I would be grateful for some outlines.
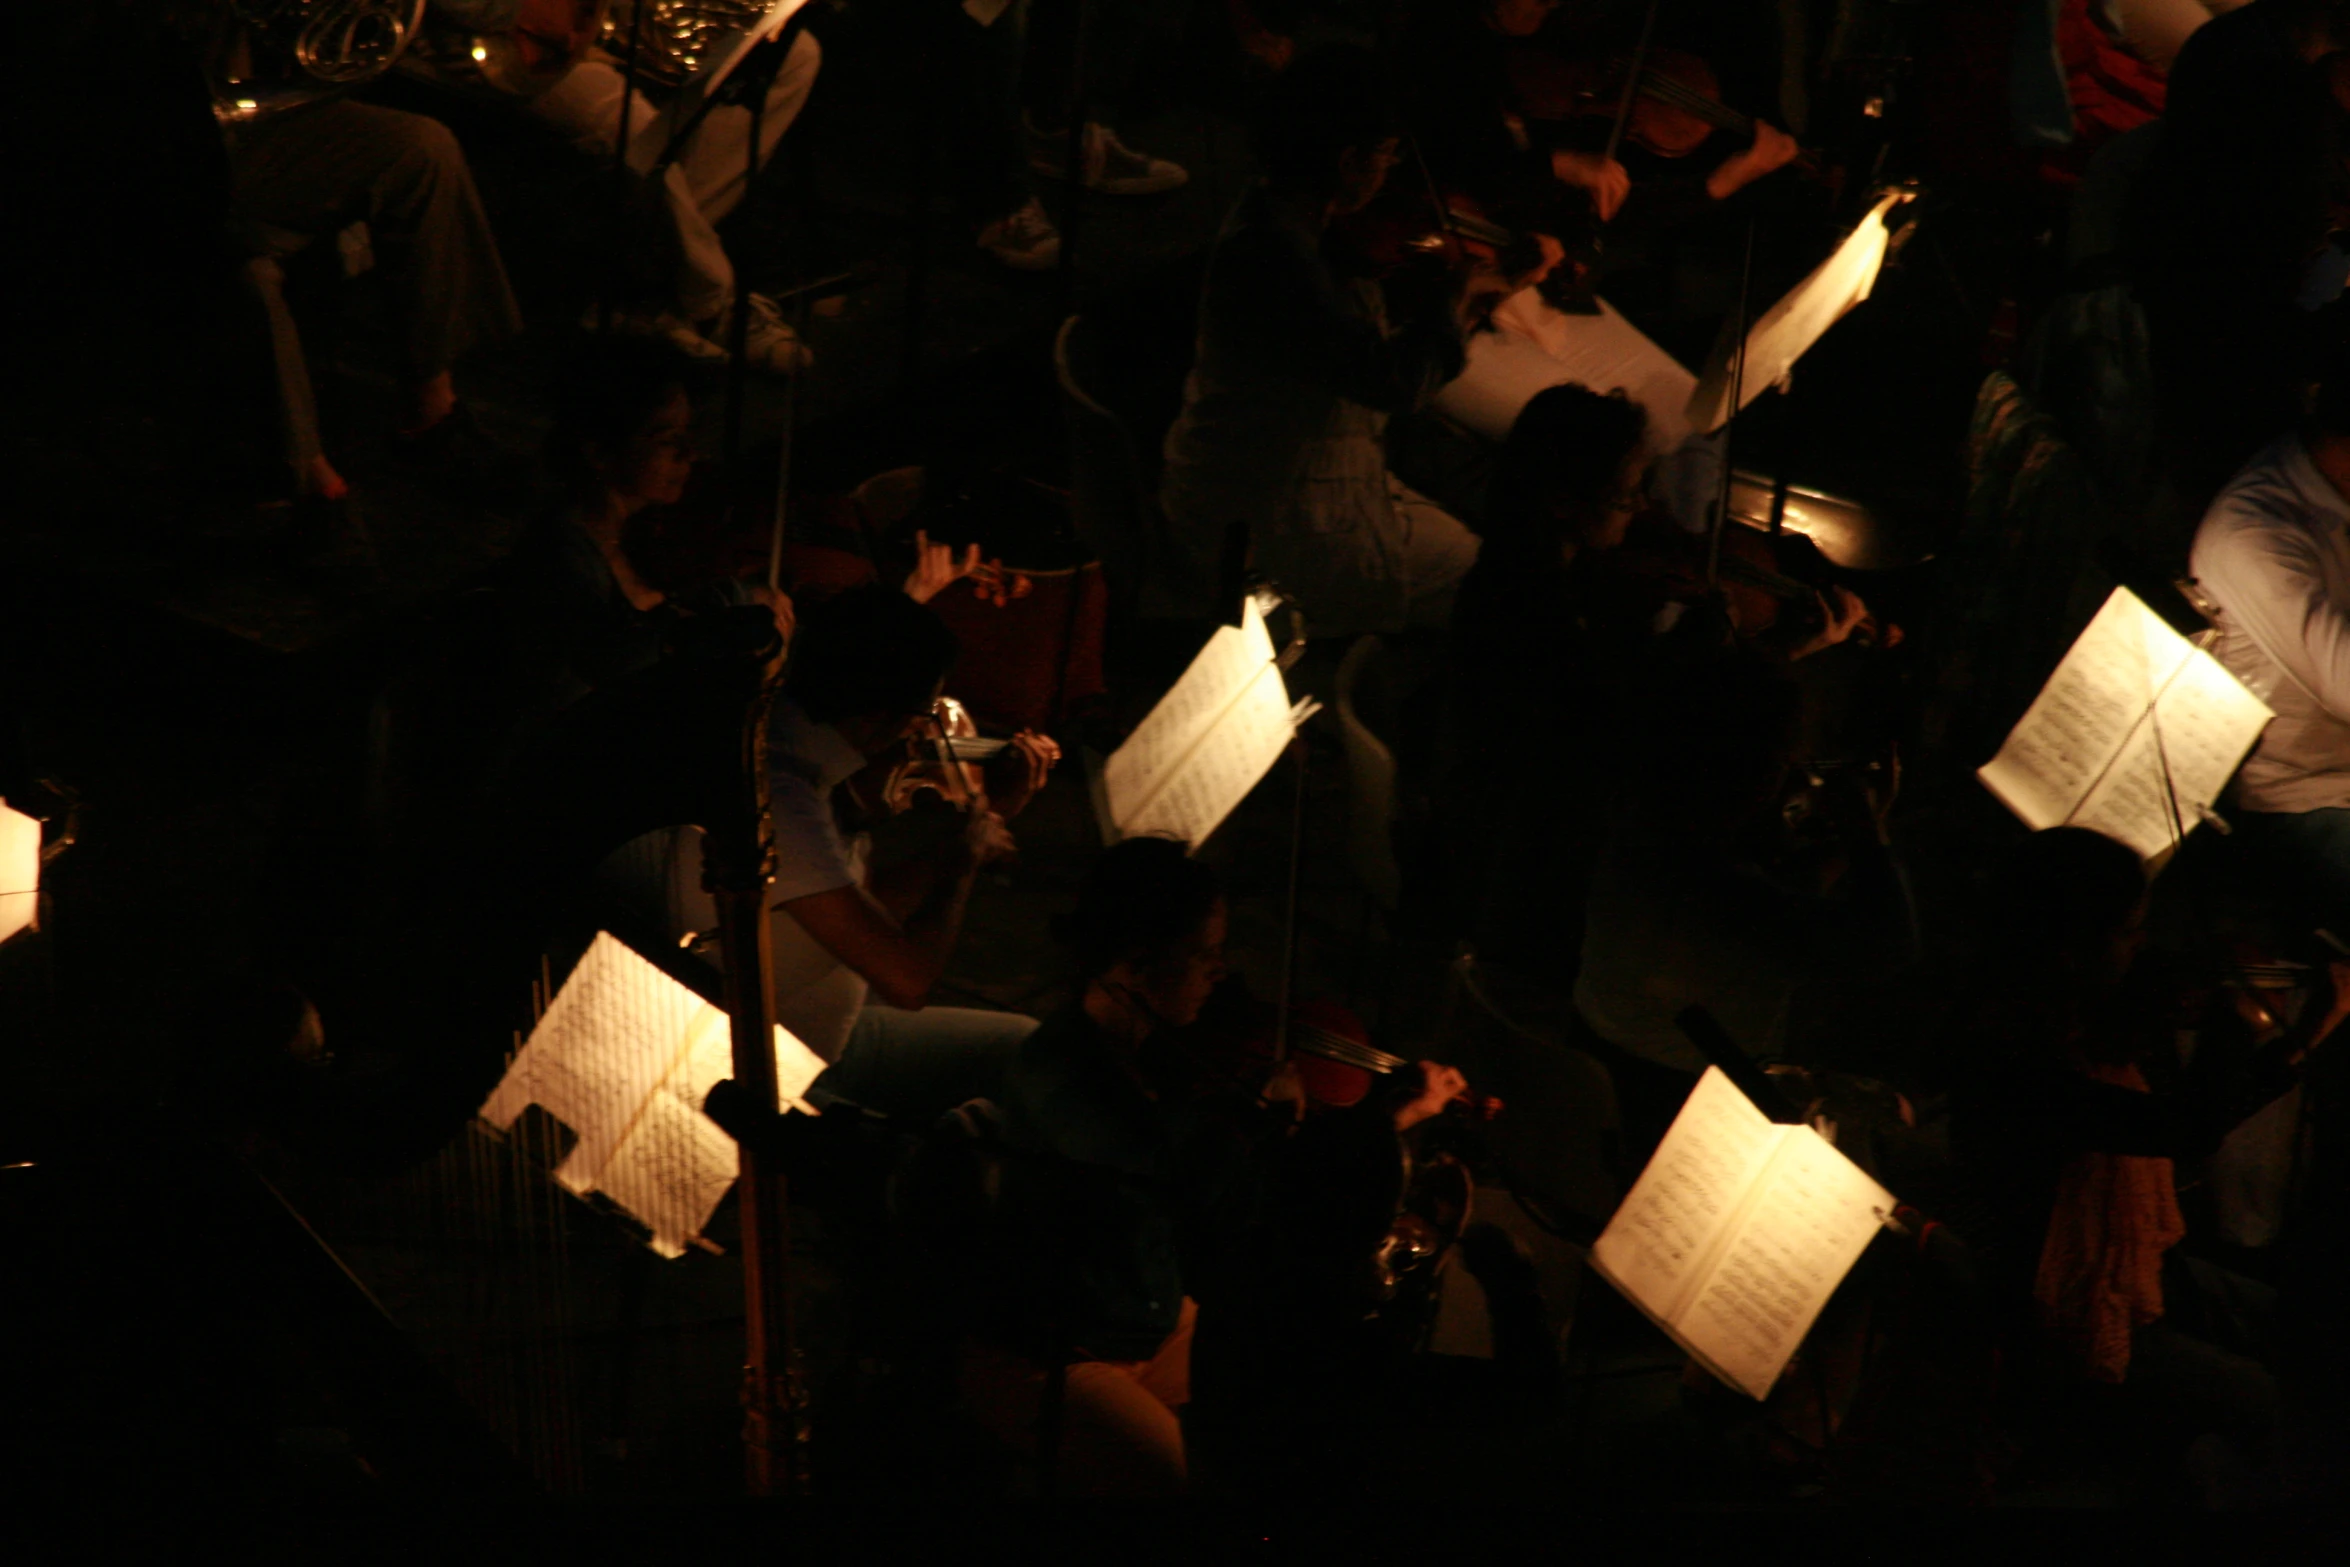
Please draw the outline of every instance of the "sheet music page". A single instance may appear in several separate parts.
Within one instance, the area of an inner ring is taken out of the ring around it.
[[[1709,1067],[1594,1247],[1590,1259],[1603,1275],[1659,1322],[1670,1326],[1725,1237],[1727,1226],[1781,1139],[1783,1129],[1770,1122],[1717,1067]]]
[[[1673,1324],[1690,1348],[1724,1379],[1759,1400],[1766,1396],[1821,1310],[1895,1204],[1894,1198],[1810,1127],[1781,1127],[1778,1149],[1765,1166],[1723,1252]]]
[[[1153,801],[1186,762],[1189,753],[1241,694],[1254,691],[1263,672],[1272,667],[1275,649],[1253,598],[1244,607],[1242,625],[1219,627],[1182,676],[1108,760],[1103,773],[1112,822],[1120,837],[1153,830],[1137,823],[1163,815]]]
[[[2271,715],[2270,710],[2206,653],[2186,643],[2189,655],[2151,703],[2153,718],[2133,729],[2114,760],[2070,820],[2132,845],[2143,859],[2155,860],[2173,849],[2201,821],[2197,807],[2212,805]]]
[[[570,1128],[580,1140],[553,1174],[565,1188],[581,1196],[599,1190],[651,1230],[654,1249],[673,1258],[698,1234],[736,1176],[738,1157],[734,1142],[699,1110],[711,1087],[733,1073],[728,1015],[612,937],[601,931],[481,1112],[493,1125],[509,1126],[527,1105],[535,1102]],[[806,1108],[804,1095],[826,1063],[780,1026],[775,1030],[778,1082],[785,1108]]]
[[[1978,778],[2029,826],[2036,830],[2072,821],[2100,778],[2121,754],[2159,692],[2194,649],[2126,588],[2117,587],[2059,664],[1991,762],[1978,769]]]
[[[1194,745],[1162,787],[1136,813],[1119,821],[1122,836],[1153,834],[1172,836],[1194,846],[1204,841],[1268,772],[1292,738],[1291,704],[1281,670],[1269,660],[1263,664],[1242,694]]]
[[[479,1114],[498,1128],[509,1127],[529,1104],[536,1103],[571,1129],[579,1139],[555,1174],[567,1188],[581,1194],[594,1189],[601,1171],[634,1118],[689,1048],[691,1023],[705,1005],[700,997],[606,932],[599,931]]]
[[[1750,327],[1744,340],[1745,364],[1739,378],[1739,405],[1741,409],[1788,375],[1792,368],[1843,315],[1870,295],[1891,239],[1885,218],[1901,200],[1899,193],[1887,193],[1827,259]],[[1716,354],[1686,404],[1685,418],[1690,428],[1703,433],[1716,430],[1729,420],[1733,354],[1726,346]]]
[[[1467,344],[1464,370],[1432,399],[1438,412],[1496,444],[1505,439],[1527,401],[1550,386],[1573,383],[1604,393],[1619,388],[1648,413],[1647,441],[1652,451],[1672,451],[1690,434],[1686,411],[1697,378],[1601,299],[1597,316],[1568,315],[1548,303],[1531,287],[1508,299],[1492,313],[1493,331],[1474,334]]]

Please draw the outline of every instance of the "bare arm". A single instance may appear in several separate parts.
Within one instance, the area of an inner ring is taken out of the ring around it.
[[[911,906],[900,918],[864,888],[847,886],[790,900],[778,906],[797,920],[827,952],[865,979],[885,1004],[907,1010],[921,1009],[946,966],[956,943],[974,877],[980,866],[1009,852],[1011,841],[998,818],[983,815],[949,853],[925,862],[927,885],[916,890],[907,878],[887,877],[888,890],[898,891]]]

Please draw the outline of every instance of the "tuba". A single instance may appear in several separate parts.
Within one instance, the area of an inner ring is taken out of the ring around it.
[[[207,58],[216,116],[225,125],[245,124],[290,107],[324,98],[375,79],[398,61],[418,32],[426,0],[227,0],[216,9]]]

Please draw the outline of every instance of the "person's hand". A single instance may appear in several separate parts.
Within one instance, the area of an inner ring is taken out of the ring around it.
[[[1561,241],[1548,234],[1535,232],[1530,235],[1537,247],[1538,259],[1533,265],[1512,278],[1512,292],[1541,285],[1565,259],[1565,247]]]
[[[1026,729],[1014,735],[1002,751],[986,764],[984,772],[988,798],[999,816],[1008,819],[1018,814],[1043,785],[1062,754],[1051,738]]]
[[[1422,1089],[1413,1099],[1398,1107],[1394,1114],[1394,1124],[1398,1132],[1403,1132],[1441,1113],[1454,1101],[1466,1093],[1468,1086],[1466,1076],[1456,1068],[1429,1060],[1416,1062],[1421,1075]]]
[[[1859,626],[1870,617],[1867,607],[1858,596],[1839,586],[1831,586],[1816,596],[1822,627],[1810,638],[1795,647],[1788,656],[1792,661],[1847,641]]]
[[[752,601],[766,608],[774,621],[782,648],[788,652],[796,627],[796,614],[791,598],[779,590],[760,583],[752,587],[749,594]]]
[[[963,832],[943,845],[947,871],[958,876],[967,875],[987,866],[1011,859],[1017,854],[1017,844],[1001,815],[992,810],[973,810],[966,819]]]
[[[1799,157],[1802,151],[1800,144],[1789,134],[1766,122],[1756,120],[1753,144],[1725,160],[1708,178],[1707,191],[1714,199],[1721,200]]]
[[[916,558],[914,568],[904,582],[904,592],[918,603],[926,603],[954,582],[982,570],[980,550],[976,542],[970,544],[959,560],[952,545],[931,543],[925,531],[918,530],[915,536]]]
[[[1294,1120],[1302,1120],[1307,1106],[1307,1096],[1302,1077],[1294,1060],[1283,1060],[1269,1075],[1260,1093],[1260,1100],[1268,1106],[1283,1105],[1288,1107]]]
[[[1596,215],[1601,222],[1609,221],[1621,207],[1629,193],[1631,183],[1628,171],[1615,159],[1592,153],[1557,150],[1551,153],[1552,173],[1562,184],[1587,191]]]

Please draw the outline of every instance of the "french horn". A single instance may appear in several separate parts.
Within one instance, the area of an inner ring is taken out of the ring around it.
[[[418,33],[427,0],[227,0],[220,12],[210,54],[216,115],[226,124],[240,124],[356,87],[393,68]]]

